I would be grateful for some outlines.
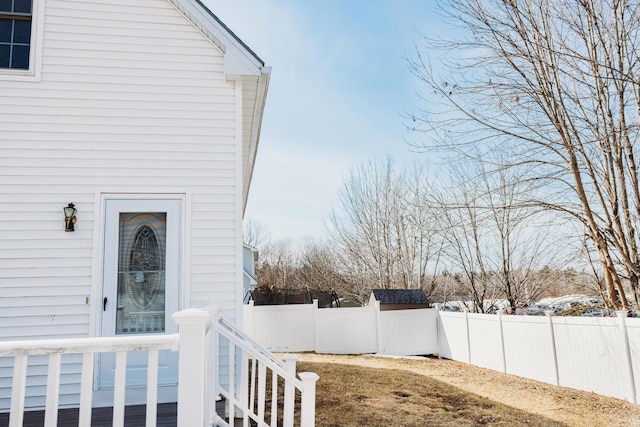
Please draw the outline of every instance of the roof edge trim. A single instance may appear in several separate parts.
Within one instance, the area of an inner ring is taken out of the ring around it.
[[[252,56],[264,67],[265,65],[264,61],[260,57],[242,40],[219,18],[200,0],[195,0],[203,10],[215,20],[224,30],[228,32],[233,39],[237,42]]]

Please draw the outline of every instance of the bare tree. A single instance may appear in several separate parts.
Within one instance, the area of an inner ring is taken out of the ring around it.
[[[558,240],[562,235],[558,227],[552,225],[548,214],[536,206],[523,202],[522,197],[534,191],[531,182],[522,180],[513,174],[514,170],[502,168],[491,171],[486,169],[486,164],[475,162],[466,162],[460,167],[450,167],[449,186],[443,189],[436,200],[440,207],[439,219],[445,244],[444,251],[447,256],[451,270],[460,273],[452,276],[455,282],[467,290],[472,311],[483,312],[491,309],[499,299],[506,299],[513,309],[539,297],[550,284],[548,276],[540,273],[551,265],[555,271],[572,251],[566,251],[568,245],[558,245]]]
[[[270,238],[270,233],[264,224],[252,218],[245,218],[243,221],[243,243],[244,243],[258,249],[264,248],[268,245]]]
[[[352,266],[346,266],[342,263],[340,255],[336,252],[334,247],[312,240],[307,240],[302,250],[300,272],[300,276],[313,290],[334,291],[340,296],[364,304],[370,295],[370,274],[354,271]]]
[[[449,268],[455,274],[445,274],[447,278],[452,278],[454,287],[463,289],[466,293],[471,305],[468,309],[474,312],[485,312],[496,302],[499,297],[497,290],[489,279],[490,271],[485,265],[485,230],[487,218],[479,204],[480,192],[476,184],[471,181],[466,173],[462,173],[458,170],[452,169],[450,187],[444,187],[438,192],[434,192],[432,204],[438,207],[437,217],[444,241],[443,251],[447,259]],[[456,291],[456,298],[462,296]]]
[[[567,244],[570,240],[561,233],[559,224],[554,222],[548,213],[542,212],[539,207],[530,205],[522,199],[535,192],[534,182],[525,180],[514,174],[517,170],[500,168],[492,173],[483,173],[480,178],[481,187],[485,193],[481,200],[485,204],[493,237],[493,246],[497,250],[492,258],[496,261],[491,265],[492,277],[501,293],[509,302],[511,307],[516,307],[536,299],[545,291],[549,284],[544,275],[539,273],[544,266],[558,268],[563,261],[573,255],[571,245]]]
[[[520,173],[523,179],[544,180],[548,190],[542,197],[531,197],[544,206],[566,213],[582,224],[598,253],[608,297],[615,307],[628,307],[622,280],[627,278],[638,302],[638,282],[640,275],[637,228],[640,217],[640,191],[635,152],[640,119],[640,9],[637,3],[624,0],[445,0],[443,10],[465,29],[463,39],[446,42],[426,39],[413,66],[414,72],[451,107],[446,116],[416,116],[416,129],[430,130],[430,135],[445,147],[468,152],[470,147],[481,148],[485,158],[497,151],[510,154],[505,166],[527,168]],[[438,78],[427,55],[427,49],[446,49],[448,62],[443,63],[448,78]],[[456,52],[463,54],[453,59]]]
[[[368,289],[414,288],[433,289],[432,281],[427,280],[426,268],[434,268],[437,258],[434,254],[435,232],[428,207],[422,204],[427,181],[419,170],[396,170],[393,161],[389,159],[385,162],[370,162],[352,170],[339,193],[340,209],[332,213],[329,223],[329,232],[341,265],[342,271],[352,277],[365,277],[369,280]]]
[[[293,249],[291,239],[271,241],[265,248],[260,251],[258,265],[256,271],[258,286],[271,288],[275,287],[282,288],[295,288],[299,287],[299,281],[297,277],[297,273],[299,262]]]

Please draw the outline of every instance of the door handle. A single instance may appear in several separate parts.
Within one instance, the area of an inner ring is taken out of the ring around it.
[[[103,302],[103,311],[106,311],[107,301],[108,301],[107,297],[104,297]]]

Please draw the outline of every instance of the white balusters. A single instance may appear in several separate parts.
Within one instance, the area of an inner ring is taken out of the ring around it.
[[[155,427],[157,418],[158,371],[158,350],[149,350],[148,355],[147,382],[147,392],[146,415],[146,427]]]
[[[283,421],[284,427],[293,427],[294,403],[295,405],[295,388],[290,380],[284,379],[284,408]],[[285,356],[286,369],[289,374],[290,375],[295,378],[296,372],[297,355],[289,354]]]
[[[257,415],[259,420],[264,420],[265,415],[266,387],[266,374],[267,366],[259,361],[258,366],[258,411]]]
[[[26,377],[28,356],[25,355],[14,357],[14,366],[12,388],[12,392],[9,427],[22,427],[24,411],[24,404],[26,389]]]
[[[57,427],[57,421],[59,398],[60,375],[61,361],[61,354],[53,354],[49,356],[48,365],[46,396],[46,405],[44,427]]]
[[[126,388],[126,367],[127,351],[120,351],[116,353],[116,365],[115,372],[114,391],[113,414],[113,427],[124,427],[125,392]]]
[[[95,353],[91,352],[83,353],[82,365],[81,384],[79,419],[79,427],[89,427],[91,424],[92,402],[92,396],[93,378]]]

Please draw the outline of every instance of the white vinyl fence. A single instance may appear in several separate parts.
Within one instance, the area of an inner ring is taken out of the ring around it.
[[[316,304],[280,306],[261,306],[245,305],[245,331],[271,351],[288,352],[313,351],[320,353],[347,354],[378,353],[396,355],[414,355],[437,354],[442,357],[552,384],[588,391],[637,403],[640,392],[640,319],[623,317],[597,318],[543,316],[516,316],[445,312],[429,309],[380,311],[379,306],[356,308],[318,309]]]
[[[319,309],[315,300],[313,304],[303,304],[272,306],[253,306],[252,302],[244,307],[244,330],[271,351],[284,352],[293,352],[314,351],[318,353],[337,354],[355,354],[378,353],[401,355],[432,354],[438,351],[436,324],[437,310],[427,309],[389,311],[380,311],[379,305],[366,307],[327,309]]]
[[[439,312],[439,356],[557,385],[588,391],[637,403],[640,390],[640,319],[619,316],[609,318],[509,316],[463,313]]]

